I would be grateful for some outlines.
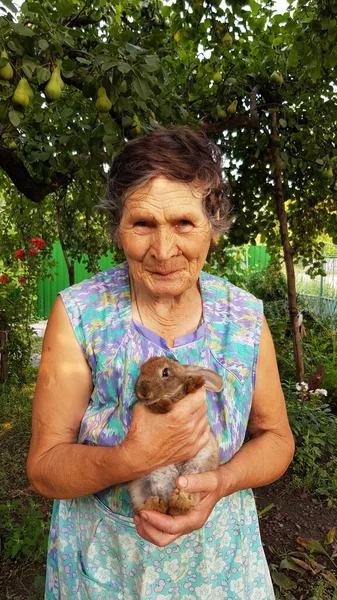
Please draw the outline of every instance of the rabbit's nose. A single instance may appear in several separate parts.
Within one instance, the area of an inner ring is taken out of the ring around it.
[[[149,382],[145,381],[142,381],[139,386],[139,390],[142,396],[148,399],[152,398],[153,397],[153,393],[151,390],[151,386]]]

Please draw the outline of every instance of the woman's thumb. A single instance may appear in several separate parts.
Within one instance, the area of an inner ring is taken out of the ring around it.
[[[194,492],[207,492],[215,490],[217,486],[217,475],[213,472],[205,472],[207,473],[197,474],[182,475],[177,478],[176,483],[178,488],[191,493]]]

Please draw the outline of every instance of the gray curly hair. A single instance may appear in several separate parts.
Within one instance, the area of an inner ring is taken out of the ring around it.
[[[151,179],[161,176],[188,184],[202,192],[203,198],[203,207],[211,226],[212,234],[219,237],[229,230],[231,224],[229,194],[229,184],[224,181],[222,175],[222,159],[220,150],[201,130],[196,131],[186,126],[159,127],[154,130],[126,143],[123,149],[114,159],[108,174],[105,196],[101,202],[101,207],[106,211],[113,243],[118,241],[118,231],[124,208],[125,199],[136,191],[148,184]]]

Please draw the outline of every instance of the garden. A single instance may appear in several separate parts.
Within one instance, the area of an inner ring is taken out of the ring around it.
[[[162,125],[183,124],[202,130],[223,151],[224,173],[231,187],[233,225],[209,255],[204,268],[261,298],[275,344],[280,375],[296,447],[295,457],[286,474],[279,481],[255,491],[262,538],[278,600],[337,600],[337,164],[336,127],[337,6],[325,0],[291,0],[280,10],[277,2],[221,0],[128,0],[87,3],[81,0],[25,1],[19,6],[8,0],[0,5],[0,441],[0,587],[3,600],[43,600],[46,548],[52,503],[33,492],[25,475],[25,465],[30,436],[32,403],[42,342],[31,325],[47,317],[58,291],[124,259],[120,251],[112,245],[106,230],[106,217],[98,207],[111,159],[127,141]]]

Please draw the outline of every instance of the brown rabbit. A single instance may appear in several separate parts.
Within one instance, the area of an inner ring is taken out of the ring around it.
[[[143,477],[132,481],[127,484],[134,512],[138,512],[142,509],[149,509],[172,515],[179,515],[184,514],[197,505],[200,499],[197,493],[187,493],[182,490],[178,490],[175,485],[176,478],[181,474],[200,473],[216,469],[219,464],[219,447],[212,433],[206,446],[200,450],[194,458],[174,464],[159,468]],[[174,404],[180,400],[187,394],[195,391],[204,385],[209,390],[219,392],[223,387],[223,380],[217,373],[210,369],[196,366],[183,365],[165,357],[157,357],[147,360],[141,367],[140,374],[135,385],[135,392],[139,402],[144,403],[152,412],[163,413],[169,412]]]

